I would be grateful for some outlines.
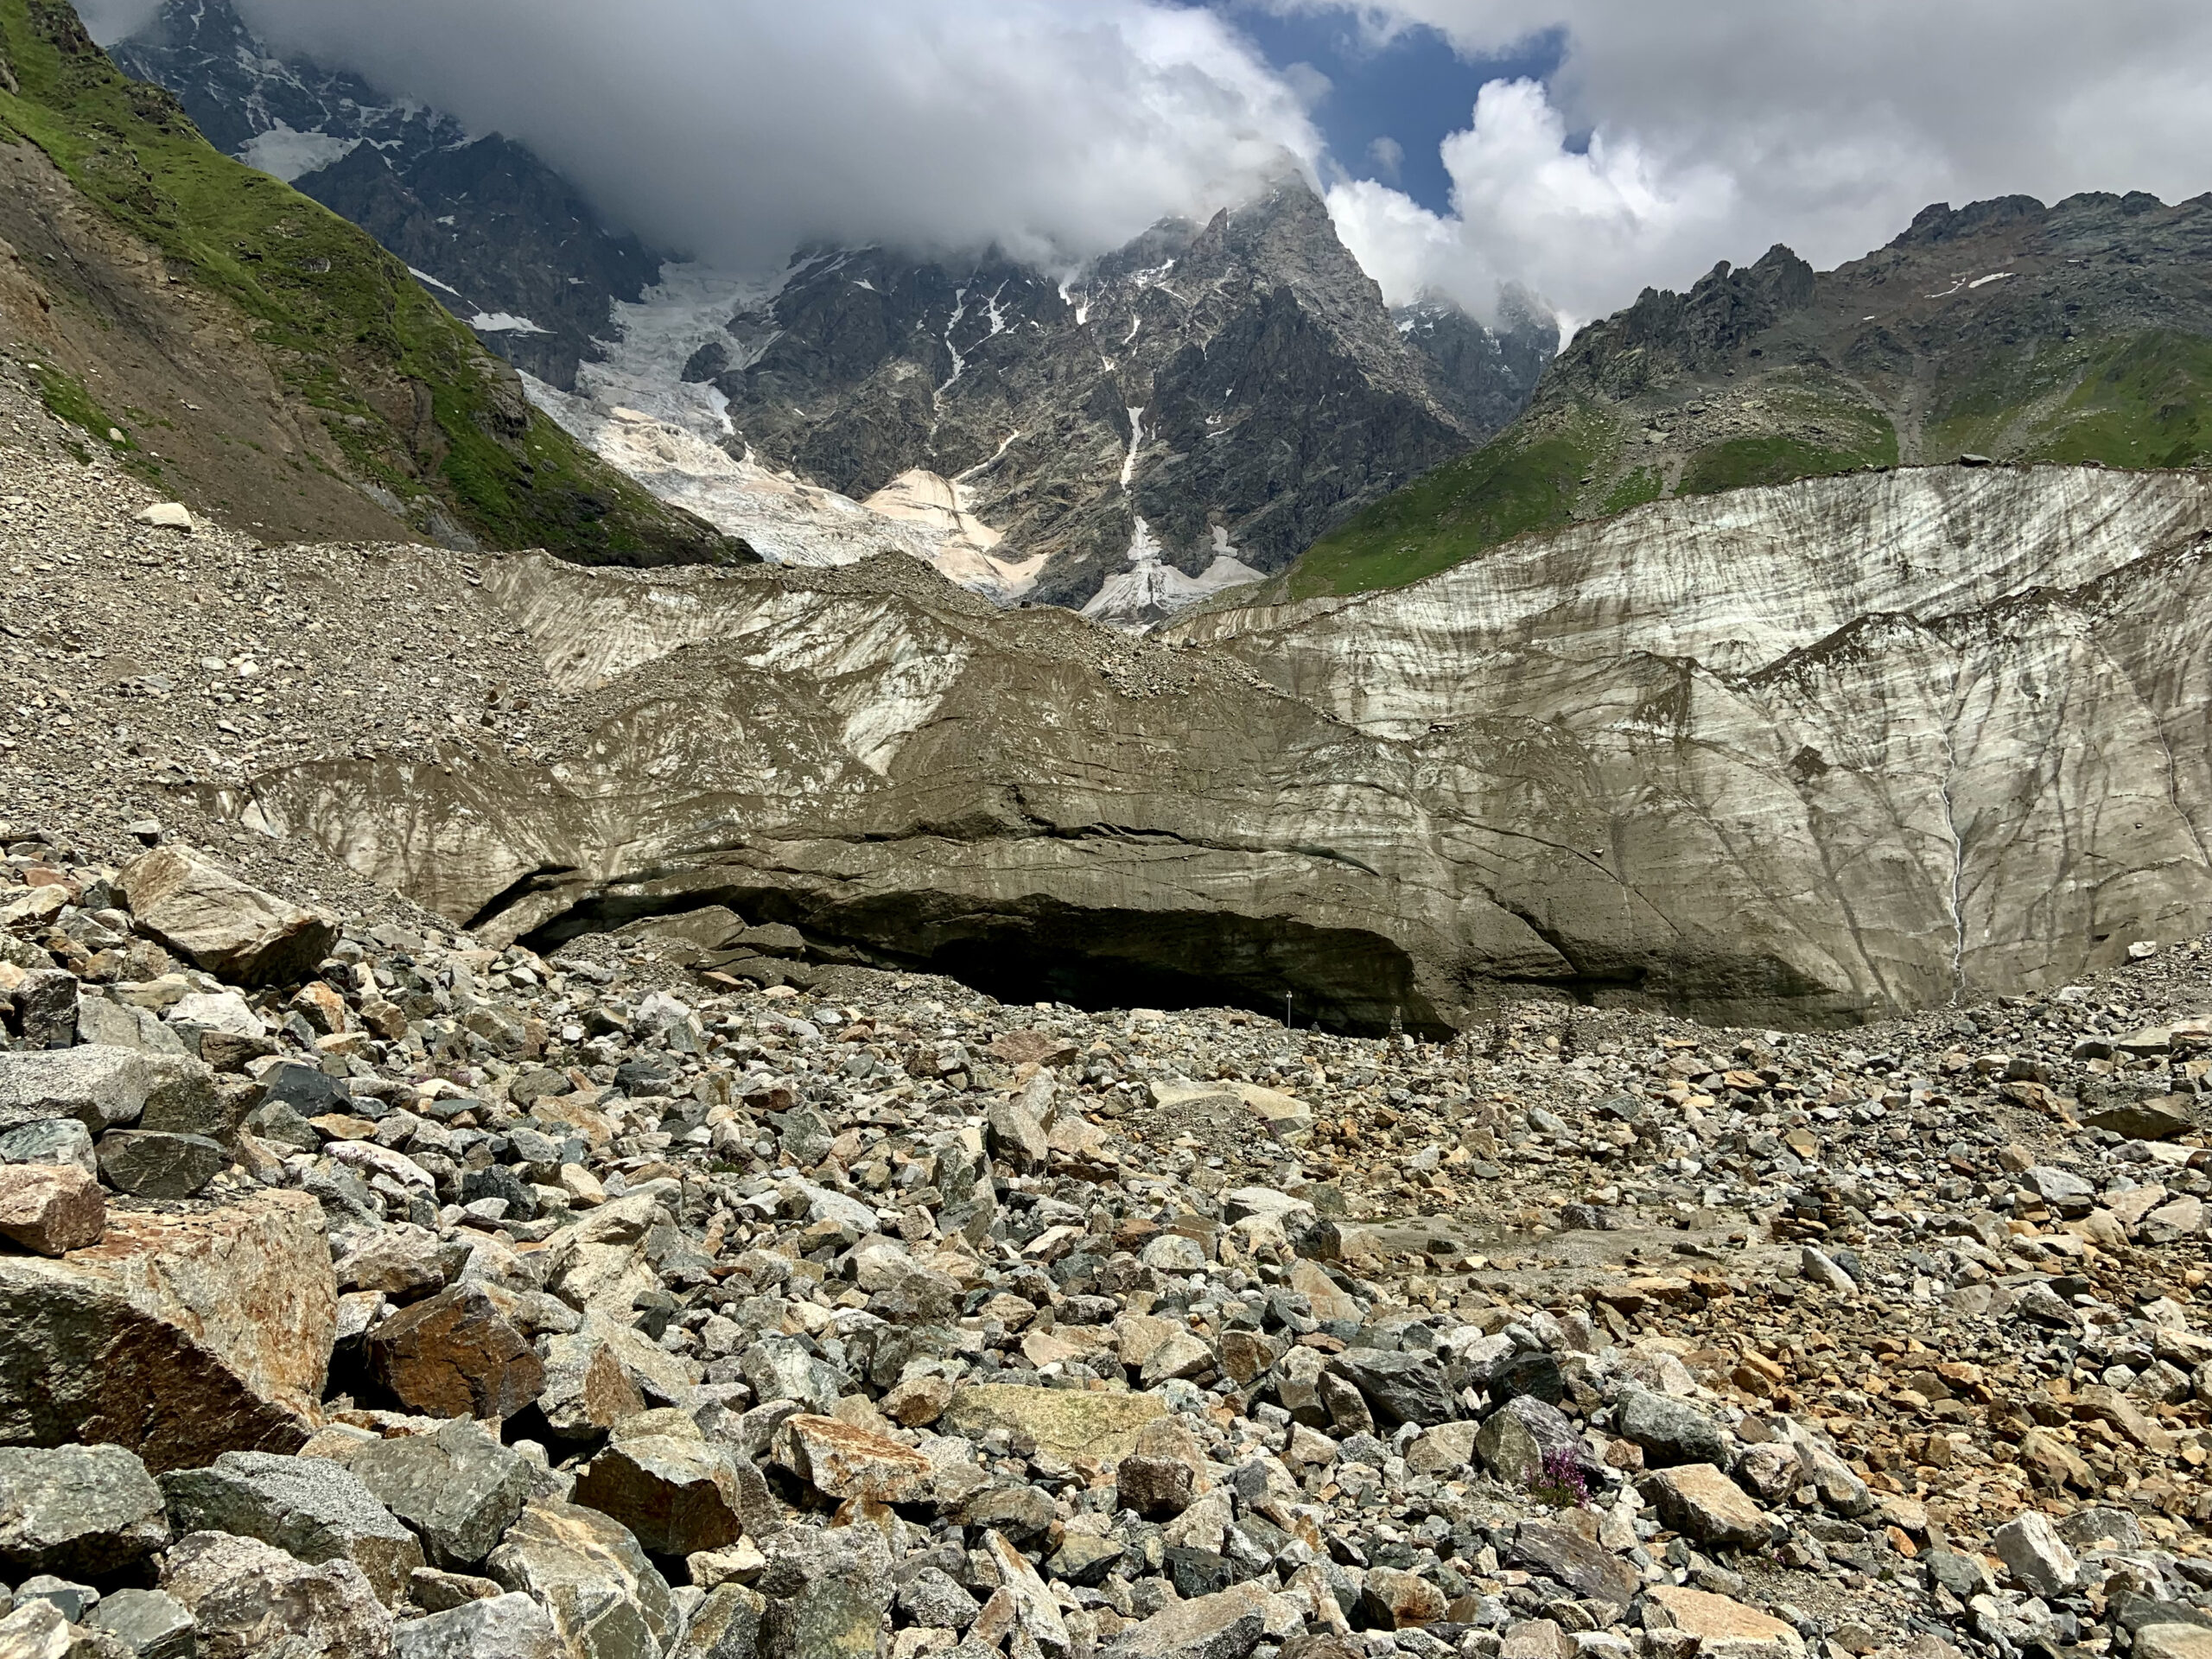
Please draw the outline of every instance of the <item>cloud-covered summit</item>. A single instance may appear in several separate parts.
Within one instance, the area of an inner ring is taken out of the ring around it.
[[[1216,12],[1152,0],[238,0],[238,12],[275,52],[303,54],[523,142],[582,188],[609,217],[658,244],[734,268],[779,266],[797,245],[883,241],[921,251],[997,246],[1049,266],[1117,246],[1168,212],[1203,212],[1255,192],[1284,162],[1311,168],[1319,146],[1296,88]],[[149,15],[149,0],[99,0],[87,8],[97,34],[116,39]]]
[[[1171,213],[1201,213],[1242,198],[1291,158],[1325,183],[1338,230],[1394,301],[1435,289],[1486,314],[1503,285],[1529,289],[1580,321],[1620,308],[1646,284],[1683,287],[1718,260],[1748,261],[1777,239],[1825,266],[1887,241],[1928,201],[2094,188],[2189,197],[2212,185],[2212,11],[2196,0],[2113,0],[2091,10],[2065,0],[238,0],[245,19],[279,50],[305,52],[524,142],[575,181],[608,215],[658,243],[734,267],[773,266],[804,241],[884,242],[930,252],[997,246],[1044,264],[1074,264]],[[1451,205],[1440,213],[1405,190],[1406,136],[1381,131],[1327,153],[1331,62],[1270,62],[1261,46],[1297,16],[1324,16],[1347,54],[1417,32],[1426,51],[1458,54],[1471,88],[1465,122],[1440,146]],[[144,16],[153,0],[87,0],[95,31],[111,40]],[[1516,56],[1545,66],[1471,86]]]

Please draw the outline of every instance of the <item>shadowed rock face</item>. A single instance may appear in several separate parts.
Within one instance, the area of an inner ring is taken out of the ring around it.
[[[2212,772],[2202,626],[2212,480],[2064,469],[1928,469],[1659,504],[1617,521],[1517,543],[1411,588],[1341,604],[1206,616],[1162,644],[1117,638],[1059,612],[998,613],[895,558],[834,572],[587,573],[525,556],[490,567],[486,592],[528,630],[560,683],[592,692],[588,739],[547,768],[330,761],[258,779],[249,821],[317,841],[490,936],[537,940],[709,903],[800,929],[821,957],[944,969],[1010,998],[1236,1001],[1357,1028],[1451,1027],[1511,994],[1564,995],[1767,1024],[1840,1023],[1977,988],[2054,985],[2146,939],[2212,923]]]

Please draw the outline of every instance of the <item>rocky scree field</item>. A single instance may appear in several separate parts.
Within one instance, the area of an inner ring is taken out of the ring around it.
[[[2128,967],[2069,987],[1825,1037],[1696,1027],[1634,1012],[1522,1007],[1452,1043],[1331,1036],[1240,1011],[1002,1005],[947,981],[796,961],[785,931],[703,911],[576,937],[550,956],[298,902],[144,820],[112,863],[52,817],[0,831],[0,1654],[739,1659],[741,1656],[1483,1656],[1484,1659],[2200,1655],[2212,1630],[2204,1078],[2212,1067],[2206,944],[2139,950]]]

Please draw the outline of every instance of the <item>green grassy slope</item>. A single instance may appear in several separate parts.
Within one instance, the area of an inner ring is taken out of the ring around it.
[[[543,547],[581,563],[658,563],[747,558],[750,552],[691,516],[664,505],[598,460],[527,404],[517,380],[366,234],[278,181],[227,158],[207,143],[168,92],[124,78],[93,43],[65,0],[0,0],[0,50],[11,73],[0,77],[0,141],[27,140],[45,154],[99,213],[157,251],[172,281],[187,281],[236,311],[290,397],[315,410],[358,481],[399,499],[419,519],[442,511],[490,548]],[[94,410],[94,438],[106,442],[106,426]]]
[[[1484,448],[1439,468],[1325,536],[1259,597],[1302,599],[1403,586],[1519,535],[1620,512],[1646,502],[1899,464],[1940,464],[1969,453],[2012,461],[2156,469],[2212,464],[2212,197],[2167,207],[2151,198],[2087,195],[2048,207],[2023,199],[1926,211],[1897,243],[1836,271],[1817,275],[1782,249],[1743,270],[1720,267],[1683,296],[1648,290],[1633,307],[1582,332],[1549,369],[1528,413]]]

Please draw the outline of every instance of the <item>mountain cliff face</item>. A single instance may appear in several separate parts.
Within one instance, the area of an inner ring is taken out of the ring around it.
[[[484,591],[579,701],[573,739],[545,764],[333,760],[267,772],[218,804],[270,834],[302,835],[493,938],[535,938],[710,902],[800,928],[822,957],[938,968],[1005,995],[1122,1002],[1141,995],[1300,1007],[1341,1027],[1459,1027],[1504,997],[1545,994],[1765,1025],[1838,1024],[1977,991],[2051,987],[2146,938],[2182,938],[2212,924],[2212,668],[2191,619],[2212,596],[2212,482],[2193,474],[1955,467],[1830,479],[1670,502],[1540,539],[1400,591],[1321,608],[1224,611],[1135,641],[1047,609],[1000,613],[899,557],[843,569],[662,576],[577,572],[526,558],[493,563]]]
[[[110,50],[126,73],[172,91],[199,128],[219,149],[282,179],[365,229],[404,261],[491,347],[525,371],[556,386],[572,387],[578,362],[596,353],[595,339],[608,333],[611,303],[635,300],[658,278],[662,260],[632,237],[612,232],[566,181],[525,148],[499,136],[474,137],[444,113],[384,93],[354,73],[272,56],[226,0],[168,0],[148,25]]]
[[[1287,180],[1260,199],[1199,224],[1173,220],[1065,279],[1003,258],[920,263],[883,248],[804,254],[775,286],[670,333],[668,311],[698,303],[691,293],[623,315],[624,330],[652,340],[656,363],[618,346],[579,381],[603,422],[615,406],[646,406],[743,462],[862,501],[911,474],[944,481],[994,537],[1003,594],[1077,606],[1119,621],[1149,621],[1211,588],[1281,569],[1327,526],[1467,447],[1519,409],[1556,342],[1555,328],[1522,313],[1499,335],[1437,304],[1394,317],[1303,181]],[[776,554],[740,498],[725,523]],[[692,401],[665,396],[670,381],[700,389]]]
[[[2212,197],[2168,206],[2142,194],[2078,195],[2049,207],[2025,197],[1928,209],[1890,246],[1825,274],[1779,246],[1747,268],[1719,267],[1684,295],[1649,290],[1630,308],[1586,329],[1560,354],[1525,415],[1497,439],[1335,531],[1312,550],[1282,590],[1300,597],[1402,584],[1533,529],[1600,517],[1649,501],[1872,467],[1947,461],[1962,454],[2140,468],[2195,466],[2212,450]]]
[[[888,548],[914,552],[991,597],[1085,606],[1103,620],[1148,626],[1204,595],[1283,569],[1319,534],[1487,436],[1519,413],[1557,345],[1557,328],[1532,305],[1512,309],[1496,333],[1435,302],[1394,314],[1338,240],[1320,201],[1297,179],[1203,224],[1168,220],[1070,279],[996,257],[928,261],[881,248],[814,251],[772,285],[721,281],[719,315],[698,309],[712,273],[669,274],[660,257],[608,229],[570,188],[523,147],[385,94],[343,70],[272,58],[224,0],[168,0],[154,22],[115,49],[124,67],[173,91],[215,142],[371,231],[490,346],[543,385],[543,406],[652,488],[777,558],[808,563]],[[946,503],[918,522],[900,504],[917,496]],[[668,430],[639,432],[641,410]]]

